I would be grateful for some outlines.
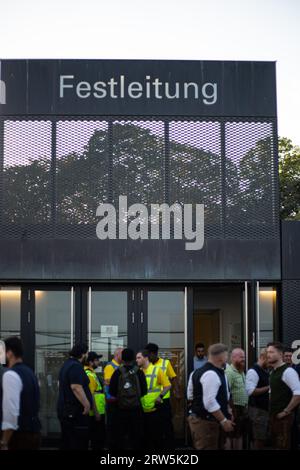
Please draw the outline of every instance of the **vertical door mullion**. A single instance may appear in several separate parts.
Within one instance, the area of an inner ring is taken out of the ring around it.
[[[34,290],[29,286],[23,286],[21,289],[21,336],[24,348],[24,362],[31,367],[34,368],[35,364],[35,294]]]
[[[138,293],[137,288],[133,286],[127,289],[127,327],[128,347],[129,347],[135,350],[137,342],[137,332],[138,316],[137,305]]]
[[[251,365],[255,362],[257,354],[256,346],[257,344],[257,318],[256,311],[257,307],[256,286],[256,282],[252,279],[251,284],[249,304],[250,306],[248,318],[249,330],[248,328],[249,340],[249,365]]]
[[[189,286],[185,288],[186,313],[186,320],[185,329],[186,327],[185,335],[187,343],[185,353],[187,359],[186,380],[189,376],[189,375],[193,370],[194,343],[194,291],[193,287]]]
[[[75,302],[74,295],[75,295],[74,291],[74,287],[72,285],[70,295],[70,338],[71,349],[73,347],[74,341],[75,322]]]
[[[258,280],[256,283],[256,349],[259,354],[260,346],[260,301],[259,297],[260,285]]]
[[[138,306],[139,314],[139,327],[137,332],[138,336],[137,340],[138,348],[144,348],[148,341],[147,335],[148,329],[148,289],[144,286],[138,289],[138,298],[139,302]]]
[[[243,328],[244,346],[243,344],[246,354],[246,370],[248,370],[249,362],[249,322],[248,301],[248,283],[246,280],[244,283],[244,300],[242,308],[243,308]]]
[[[88,332],[87,336],[88,342],[88,346],[89,350],[91,350],[92,344],[92,289],[90,285],[88,289],[87,309],[87,332]]]

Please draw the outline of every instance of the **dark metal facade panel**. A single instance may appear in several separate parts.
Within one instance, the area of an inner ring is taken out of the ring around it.
[[[286,345],[290,347],[294,340],[300,340],[300,279],[288,280],[282,280],[282,334],[283,340]]]
[[[43,239],[39,240],[6,240],[0,242],[0,271],[2,280],[14,280],[18,279],[52,281],[67,280],[101,281],[181,281],[185,282],[201,280],[238,281],[256,279],[271,281],[280,279],[280,257],[277,250],[278,245],[276,240],[224,240],[208,239],[202,250],[192,252],[184,250],[184,241],[178,240],[169,241],[165,240],[115,240],[113,244],[106,240],[102,241],[89,239],[85,240]]]
[[[127,115],[211,116],[276,117],[276,87],[275,62],[231,61],[192,61],[144,60],[0,60],[0,79],[6,86],[6,103],[0,106],[0,114],[12,115],[21,114],[33,115],[37,114],[44,115]],[[61,77],[65,77],[62,84]]]
[[[282,279],[300,280],[300,221],[282,221]]]

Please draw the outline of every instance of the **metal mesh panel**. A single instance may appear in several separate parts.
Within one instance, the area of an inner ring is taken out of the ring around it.
[[[161,121],[139,120],[133,121],[125,120],[113,121],[112,130],[112,186],[113,202],[116,208],[117,217],[119,217],[118,202],[121,195],[126,196],[128,207],[132,204],[139,203],[147,205],[150,210],[150,204],[160,204],[165,201],[164,192],[164,155],[165,151],[164,138],[164,123]],[[151,216],[149,212],[145,222],[141,217],[141,228],[146,222],[148,229],[148,235],[150,231]],[[135,216],[130,216],[127,211],[127,219],[132,220]]]
[[[97,222],[96,209],[100,202],[108,202],[109,186],[109,163],[108,140],[108,123],[104,121],[58,121],[56,131],[56,184],[55,188],[56,222],[56,236],[65,238],[74,237],[95,237],[95,227]]]
[[[286,345],[290,346],[295,339],[300,340],[300,280],[284,280],[282,283],[282,302],[283,340]]]
[[[162,203],[164,200],[164,123],[161,121],[113,121],[112,145],[113,153],[113,200],[117,204],[119,195],[126,195],[128,199],[128,204],[139,203],[147,204],[154,203]]]
[[[222,193],[221,170],[221,142],[220,123],[214,122],[175,121],[170,122],[169,133],[170,143],[169,147],[170,157],[170,203],[177,202],[179,203],[204,204],[205,210],[205,236],[217,237],[221,237],[221,197]]]
[[[7,120],[4,124],[3,174],[2,187],[2,238],[47,237],[51,235],[50,225],[51,209],[50,169],[51,163],[51,121],[20,121]]]
[[[205,207],[205,238],[265,239],[278,238],[279,231],[277,175],[273,121],[221,119],[129,118],[61,118],[56,122],[39,117],[33,120],[11,119],[4,121],[4,130],[2,188],[2,238],[23,237],[96,238],[96,208],[102,202],[113,202],[117,207],[120,194],[128,197],[128,205],[133,203],[154,204],[169,203],[192,204],[203,203]]]
[[[271,238],[279,233],[276,191],[276,175],[274,169],[274,148],[272,123],[263,122],[226,122],[225,127],[226,165],[226,237],[231,238]]]

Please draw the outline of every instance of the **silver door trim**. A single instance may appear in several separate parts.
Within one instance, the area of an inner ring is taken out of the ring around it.
[[[73,348],[74,342],[74,288],[72,285],[71,289],[70,294],[71,292],[71,299],[70,305],[71,309],[70,314],[71,312],[70,325],[70,329],[71,339],[70,344],[71,342],[71,348]]]
[[[246,370],[248,370],[248,360],[249,342],[248,338],[249,332],[249,327],[248,308],[248,283],[246,280],[244,283],[244,339],[245,343],[246,361]]]
[[[188,372],[188,353],[187,355],[188,347],[188,324],[187,305],[187,296],[188,288],[189,287],[185,286],[184,291],[184,352],[185,376],[185,386],[186,386],[188,378],[187,376]]]
[[[92,323],[92,300],[91,293],[92,295],[91,286],[89,286],[88,293],[88,346],[89,350],[91,350],[92,342],[92,333],[91,329]]]
[[[256,283],[256,342],[257,352],[257,356],[259,356],[260,346],[260,303],[259,298],[260,288],[260,284],[258,280]]]

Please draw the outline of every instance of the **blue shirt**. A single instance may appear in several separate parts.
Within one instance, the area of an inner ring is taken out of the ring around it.
[[[207,360],[207,358],[205,355],[204,358],[200,359],[196,356],[194,356],[194,370],[198,369],[202,367],[206,364]]]

